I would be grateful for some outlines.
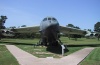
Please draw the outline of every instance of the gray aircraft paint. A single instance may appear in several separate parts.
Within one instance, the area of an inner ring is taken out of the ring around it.
[[[53,44],[57,44],[55,43],[57,40],[57,43],[59,38],[58,37],[59,31],[60,33],[59,28],[59,24],[56,18],[52,17],[46,17],[41,21],[40,26],[40,30],[39,30],[41,34],[41,38],[40,42],[41,40],[40,45],[42,41],[42,43],[49,43],[50,45],[53,41]],[[45,41],[46,41],[47,42],[45,42]]]

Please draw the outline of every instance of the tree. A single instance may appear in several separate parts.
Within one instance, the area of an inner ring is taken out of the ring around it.
[[[76,26],[73,25],[73,24],[69,24],[65,26],[67,27],[76,28],[76,29],[80,29],[80,27]]]
[[[91,29],[86,29],[91,32],[93,31]]]
[[[26,27],[26,25],[22,25],[21,27]]]
[[[6,16],[1,16],[0,21],[0,29],[1,29],[5,28],[4,24],[7,18]]]
[[[73,29],[74,25],[72,24],[68,24],[67,27],[72,27]]]
[[[94,26],[94,31],[99,32],[100,32],[100,22],[97,22]]]
[[[15,29],[16,27],[16,26],[12,26],[8,28]]]
[[[1,38],[1,29],[4,29],[5,28],[4,24],[7,18],[6,16],[1,16],[0,19],[0,40]]]
[[[80,27],[76,26],[73,28],[80,29]]]

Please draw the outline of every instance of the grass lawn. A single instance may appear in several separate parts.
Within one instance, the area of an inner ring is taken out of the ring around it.
[[[18,47],[34,55],[38,57],[43,57],[41,58],[47,57],[51,57],[51,56],[56,58],[60,58],[61,56],[61,54],[57,54],[57,52],[56,54],[52,52],[48,51],[47,51],[46,47],[40,47],[42,46],[34,47],[33,44],[35,44],[40,40],[38,39],[2,39],[0,42],[3,44],[10,44],[8,43],[13,44],[14,44]],[[91,39],[81,38],[76,41],[74,39],[70,39],[70,40],[66,37],[62,37],[60,38],[63,43],[69,45],[68,48],[69,52],[65,52],[64,56],[65,54],[65,56],[74,52],[83,48],[88,47],[100,47],[100,41],[99,41],[96,39]],[[100,53],[100,48],[97,48],[91,52],[92,53],[88,55],[90,56],[87,56],[86,60],[85,60],[80,64],[83,65],[98,65],[98,62],[99,64],[99,65],[100,65],[100,64],[99,62],[100,61],[100,57],[99,57]],[[57,51],[55,52],[59,51],[61,50],[55,50]],[[99,59],[99,61],[98,61],[98,57]],[[29,44],[31,45],[28,45]],[[92,64],[93,63],[95,64]]]
[[[95,49],[86,57],[87,58],[83,60],[80,64],[81,65],[100,65],[100,47]]]
[[[6,48],[4,45],[0,45],[0,65],[19,65],[17,61],[13,56]]]
[[[47,51],[47,47],[44,46],[42,47],[42,46],[34,47],[34,46],[27,46],[27,45],[16,45],[18,47],[40,58],[45,58],[45,57],[54,57],[54,58],[59,58],[63,56],[61,55],[61,50],[58,49],[58,50],[57,49],[55,51],[54,50],[51,50],[51,51]],[[68,55],[83,48],[83,47],[68,47],[68,49],[69,51],[66,51],[65,53],[64,56],[67,56]],[[53,51],[53,52],[50,52]],[[52,53],[55,52],[55,53]]]
[[[3,38],[5,39],[1,39],[0,42],[3,43],[10,44],[8,43],[13,43],[17,44],[21,43],[26,44],[35,44],[40,40],[38,39],[9,39]]]
[[[96,40],[98,39],[90,39],[82,38],[78,38],[76,42],[72,37],[69,41],[68,37],[61,37],[60,40],[65,44],[71,45],[69,44],[73,45],[77,45],[80,44],[78,45],[83,44],[100,44],[100,41]],[[24,44],[22,43],[27,44],[38,44],[36,43],[40,40],[38,39],[2,39],[0,42],[3,43],[8,43],[6,44],[10,43],[19,44],[19,43]]]
[[[63,43],[66,44],[74,44],[72,45],[81,44],[100,44],[100,40],[99,42],[97,38],[95,39],[90,39],[82,38],[78,38],[76,42],[73,37],[72,39],[71,37],[70,41],[67,37],[62,37],[60,38]]]

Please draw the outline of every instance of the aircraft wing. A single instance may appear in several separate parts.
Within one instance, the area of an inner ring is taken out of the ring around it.
[[[35,26],[37,27],[30,27],[18,28],[14,29],[16,30],[16,33],[38,33],[39,31],[39,26]]]
[[[85,31],[83,30],[72,28],[60,26],[60,32],[66,34],[76,34],[81,35],[85,35]]]
[[[85,31],[78,29],[70,28],[62,26],[59,27],[61,28],[59,28],[61,33],[68,34],[73,34],[86,35],[84,34],[85,32]],[[15,32],[22,33],[39,33],[40,28],[38,27],[40,26],[37,26],[33,27],[28,27],[22,28],[18,28],[14,29],[17,31]]]

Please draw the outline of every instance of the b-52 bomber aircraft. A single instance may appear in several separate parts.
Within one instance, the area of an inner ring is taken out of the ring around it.
[[[56,18],[52,17],[47,17],[45,18],[44,18],[40,24],[40,30],[39,31],[41,35],[41,38],[39,42],[40,45],[45,45],[45,46],[49,45],[52,46],[56,46],[60,44],[61,46],[62,44],[62,43],[59,38],[60,38],[59,24]]]
[[[34,33],[37,34],[39,34],[40,35],[41,33],[41,38],[38,44],[41,45],[47,45],[45,46],[49,45],[52,46],[56,46],[60,44],[61,46],[62,44],[62,43],[59,38],[60,38],[60,35],[64,36],[63,35],[68,37],[69,38],[80,38],[85,35],[84,34],[85,31],[78,29],[69,28],[69,27],[60,26],[56,18],[52,17],[46,17],[41,21],[40,26],[33,27],[29,27],[15,28],[13,31],[15,35],[14,36],[14,37],[18,36],[17,37],[22,34],[22,36],[25,32],[26,33],[30,35],[31,32],[31,34],[34,38]]]
[[[62,31],[64,33],[64,32],[68,34],[70,38],[72,34],[73,38],[81,38],[82,35],[81,34],[83,34],[83,36],[85,31],[82,31],[82,30],[72,29],[73,28],[63,27],[59,25],[59,23],[58,22],[57,19],[53,17],[46,17],[41,21],[41,23],[40,23],[40,30],[39,31],[41,35],[41,38],[39,42],[39,44],[41,44],[41,45],[50,45],[50,46],[56,46],[60,44],[60,45],[63,45],[59,38],[60,38],[60,36],[61,34],[60,34],[61,32],[60,31]],[[80,33],[82,33],[80,34]],[[74,32],[74,33],[73,32]]]

